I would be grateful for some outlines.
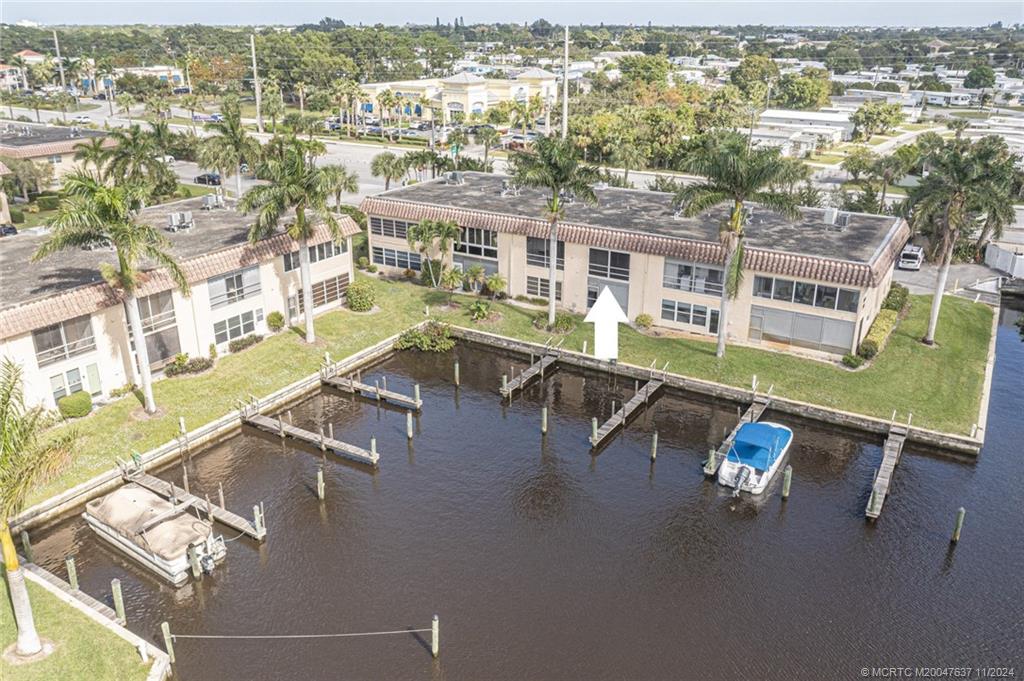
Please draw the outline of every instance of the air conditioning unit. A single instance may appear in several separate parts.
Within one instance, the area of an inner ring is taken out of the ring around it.
[[[451,185],[463,185],[465,180],[463,173],[456,171],[453,171],[446,173],[445,178],[446,184]]]
[[[823,220],[826,225],[832,225],[836,224],[837,218],[839,214],[839,210],[833,207],[829,207],[824,210]]]

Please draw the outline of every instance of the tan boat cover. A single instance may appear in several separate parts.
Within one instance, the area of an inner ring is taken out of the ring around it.
[[[170,513],[174,507],[169,501],[134,483],[129,483],[111,493],[87,503],[86,509],[89,514],[141,548],[167,561],[172,561],[186,554],[189,544],[204,542],[212,530],[210,522],[196,518],[193,508],[183,509],[176,513]],[[150,521],[162,516],[163,520],[142,531]]]

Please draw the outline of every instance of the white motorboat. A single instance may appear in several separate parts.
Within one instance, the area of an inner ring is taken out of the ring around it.
[[[175,504],[134,483],[128,483],[111,493],[88,502],[83,517],[89,525],[99,536],[177,587],[187,582],[191,571],[190,553],[194,552],[199,566],[206,573],[211,572],[216,564],[226,556],[226,547],[223,537],[214,535],[211,521],[200,518],[191,503]]]
[[[738,431],[728,452],[718,471],[718,483],[735,489],[734,495],[742,491],[757,495],[762,494],[781,465],[793,438],[792,430],[785,426],[770,422],[744,423]]]

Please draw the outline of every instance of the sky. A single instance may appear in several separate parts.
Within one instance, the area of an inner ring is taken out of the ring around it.
[[[238,0],[231,2],[209,0],[0,0],[0,22],[13,23],[24,20],[48,24],[237,24],[252,25],[313,23],[328,15],[351,24],[374,24],[433,23],[438,16],[444,24],[461,15],[466,24],[496,22],[531,22],[541,17],[555,24],[615,24],[710,25],[759,24],[777,25],[884,26],[979,26],[1001,21],[1005,24],[1024,23],[1024,0],[801,0],[782,2],[771,0],[664,0],[657,2],[610,0],[477,0],[473,2],[414,0],[403,2],[338,0],[331,2],[301,2],[293,0]]]

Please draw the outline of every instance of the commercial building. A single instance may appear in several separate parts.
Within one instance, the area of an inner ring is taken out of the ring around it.
[[[910,233],[903,218],[806,208],[795,222],[753,205],[748,207],[745,273],[737,298],[730,304],[727,330],[729,341],[832,357],[853,351],[868,331],[889,288],[895,259]],[[589,308],[607,285],[631,320],[642,314],[650,315],[660,327],[706,336],[718,334],[724,258],[717,234],[726,209],[715,209],[694,218],[682,217],[672,206],[672,194],[599,186],[597,205],[569,202],[559,230],[556,293],[562,307],[579,313]],[[452,261],[462,269],[476,264],[507,279],[509,294],[544,298],[549,293],[549,246],[544,191],[515,187],[504,176],[481,173],[462,173],[385,192],[365,199],[361,207],[368,217],[370,257],[389,274],[421,269],[421,254],[406,241],[407,226],[424,219],[453,220],[462,230],[452,249]]]
[[[54,177],[58,179],[64,174],[81,166],[74,158],[78,146],[94,138],[105,138],[104,146],[112,146],[116,143],[107,137],[107,132],[76,127],[37,125],[22,123],[5,123],[0,126],[0,156],[18,159],[27,159],[37,162],[53,165]]]
[[[246,335],[267,333],[266,316],[275,311],[296,324],[304,312],[298,266],[298,244],[282,232],[252,245],[247,238],[250,219],[230,208],[205,209],[202,197],[146,208],[139,218],[158,228],[181,224],[188,228],[166,232],[172,253],[185,273],[191,289],[190,297],[182,296],[164,271],[155,269],[144,279],[139,292],[144,333],[152,369],[158,372],[180,353],[208,357],[211,347],[227,353],[229,341]],[[133,347],[124,306],[118,295],[100,276],[100,263],[116,264],[115,253],[109,249],[66,251],[30,265],[31,257],[46,236],[22,234],[4,239],[0,253],[0,277],[4,284],[0,305],[0,356],[12,358],[25,368],[25,395],[29,403],[54,407],[58,398],[84,389],[100,400],[125,384],[138,383]],[[309,243],[315,313],[340,305],[352,275],[351,237],[360,230],[349,217],[341,217],[339,242],[332,241],[328,228],[320,225]]]

